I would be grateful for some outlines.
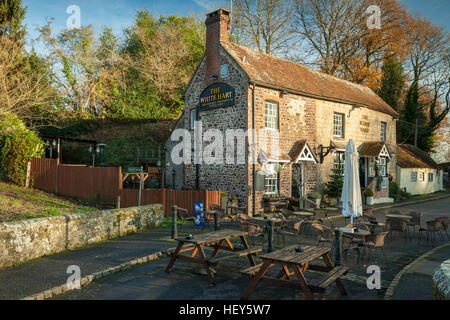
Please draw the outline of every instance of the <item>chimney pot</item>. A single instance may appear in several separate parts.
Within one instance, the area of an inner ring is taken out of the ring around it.
[[[206,28],[206,81],[208,85],[217,80],[218,79],[217,75],[220,74],[220,42],[229,42],[229,37],[230,11],[224,9],[220,9],[208,14],[205,22]],[[216,75],[216,77],[212,76]]]

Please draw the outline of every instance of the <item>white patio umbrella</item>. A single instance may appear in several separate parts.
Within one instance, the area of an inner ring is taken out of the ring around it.
[[[355,218],[362,215],[363,211],[362,204],[362,200],[360,187],[359,172],[359,155],[356,149],[354,141],[350,139],[345,152],[344,173],[344,181],[341,200],[343,204],[342,211],[343,215],[347,217],[351,217],[351,223],[353,223],[353,218]]]

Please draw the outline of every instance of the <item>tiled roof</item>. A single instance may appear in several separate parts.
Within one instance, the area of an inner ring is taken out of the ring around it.
[[[397,145],[397,165],[403,168],[422,168],[441,169],[438,165],[427,153],[416,147],[412,145],[407,144]]]
[[[235,59],[248,75],[252,81],[261,82],[261,83],[295,91],[297,93],[328,100],[351,104],[357,104],[397,117],[398,115],[388,104],[379,97],[368,87],[360,85],[316,71],[290,61],[284,60],[268,54],[262,53],[241,45],[229,42],[221,42],[224,49]]]

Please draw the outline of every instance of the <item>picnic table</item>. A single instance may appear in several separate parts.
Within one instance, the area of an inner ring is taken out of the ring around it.
[[[411,220],[412,218],[413,217],[409,215],[397,214],[385,214],[386,218],[400,219],[407,220]]]
[[[261,255],[262,263],[251,267],[241,271],[243,275],[250,276],[252,279],[241,299],[247,299],[261,280],[272,285],[302,289],[307,299],[314,300],[313,292],[318,292],[323,293],[327,287],[335,282],[342,295],[347,294],[345,289],[340,279],[341,276],[347,273],[349,269],[343,266],[333,267],[331,260],[329,257],[330,248],[304,245],[294,245],[267,254]],[[307,281],[303,273],[307,270],[313,270],[326,273],[319,280]],[[274,266],[280,266],[281,270],[276,277],[265,276],[266,272]],[[327,266],[314,265],[310,262],[322,258]],[[294,274],[298,281],[290,281]],[[296,251],[300,248],[300,252]]]
[[[256,265],[255,259],[255,255],[263,250],[260,248],[249,248],[246,238],[249,232],[238,230],[226,230],[210,232],[210,233],[197,234],[190,238],[177,238],[178,244],[175,249],[169,249],[167,253],[171,258],[166,268],[166,272],[170,272],[177,259],[184,260],[203,265],[211,281],[214,282],[214,273],[217,273],[212,267],[216,266],[220,261],[247,256],[251,265],[252,266]],[[242,247],[233,246],[231,239],[240,237]],[[210,258],[207,258],[204,248],[208,247],[215,248]],[[220,250],[232,252],[232,254],[227,256],[217,257]],[[183,255],[184,252],[193,252],[189,255]]]
[[[315,214],[311,212],[307,211],[295,211],[291,213],[293,214],[291,215],[299,216],[305,218],[309,220],[313,217],[315,216]]]

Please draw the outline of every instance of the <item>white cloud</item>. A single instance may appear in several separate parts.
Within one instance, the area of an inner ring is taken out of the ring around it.
[[[207,10],[211,10],[212,8],[209,2],[208,4],[208,1],[202,0],[193,0],[193,2],[194,2],[199,6]]]

